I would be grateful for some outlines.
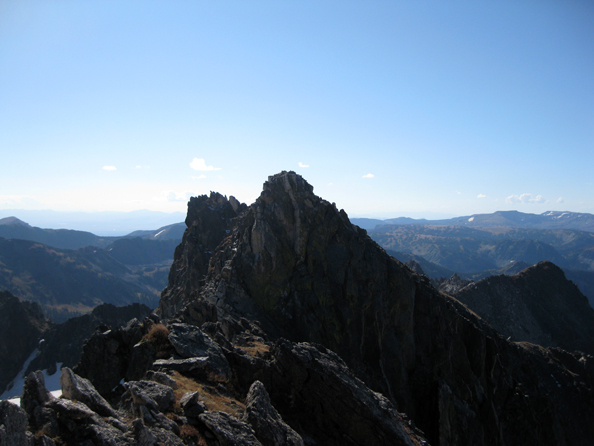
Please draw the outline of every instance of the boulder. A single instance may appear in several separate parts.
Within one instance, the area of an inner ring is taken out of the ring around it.
[[[179,356],[183,358],[188,358],[201,357],[208,358],[205,367],[205,372],[218,377],[218,381],[225,382],[229,380],[231,376],[231,371],[227,360],[221,348],[207,335],[196,326],[185,324],[172,324],[169,328],[169,339]]]
[[[247,424],[224,412],[213,412],[211,413],[204,413],[199,416],[200,421],[214,434],[220,446],[263,446],[256,437],[251,427]]]
[[[250,388],[246,400],[246,409],[244,420],[250,424],[254,430],[257,438],[264,446],[287,445],[303,446],[304,442],[300,435],[284,422],[277,410],[272,406],[269,395],[264,386],[260,381],[255,381]]]
[[[114,411],[109,404],[96,390],[93,386],[90,381],[77,375],[68,367],[63,367],[60,383],[62,391],[62,396],[71,400],[77,400],[87,405],[92,410],[105,417],[115,417],[116,415]]]
[[[199,401],[199,394],[198,390],[193,392],[188,392],[181,398],[180,403],[186,417],[191,420],[197,420],[199,416],[207,410],[206,406],[203,402]]]
[[[152,410],[163,412],[171,409],[175,400],[174,392],[171,387],[151,381],[131,381],[126,384],[135,404],[141,406],[145,406]]]
[[[35,371],[30,373],[25,379],[20,405],[26,412],[31,417],[36,407],[44,405],[55,398],[47,389],[45,386],[45,381],[43,372],[39,371]]]
[[[178,386],[175,380],[165,373],[150,370],[145,373],[146,379],[152,381],[165,385],[172,388],[174,390],[178,389]]]
[[[27,428],[28,420],[27,413],[21,408],[13,404],[6,400],[0,401],[0,445],[5,446],[23,446],[32,445],[27,435]]]

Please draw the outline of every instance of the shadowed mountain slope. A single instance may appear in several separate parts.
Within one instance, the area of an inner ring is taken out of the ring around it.
[[[525,341],[545,346],[558,347],[571,351],[580,350],[594,356],[594,310],[588,303],[587,299],[574,284],[566,279],[562,270],[550,262],[541,262],[513,276],[500,275],[489,277],[468,285],[453,295],[506,336],[510,336],[515,341]]]
[[[41,334],[50,328],[51,322],[45,318],[38,304],[21,300],[6,291],[0,291],[0,394],[2,394],[7,385],[21,369],[25,361],[38,344]]]
[[[94,307],[104,302],[119,305],[124,305],[136,302],[145,303],[152,307],[156,306],[158,295],[155,290],[143,284],[140,276],[136,275],[128,268],[117,261],[105,251],[98,248],[89,247],[76,250],[62,250],[31,241],[14,239],[10,240],[0,238],[0,289],[4,289],[27,300],[38,302],[46,314],[56,321],[66,320],[62,316],[70,316],[90,311]]]

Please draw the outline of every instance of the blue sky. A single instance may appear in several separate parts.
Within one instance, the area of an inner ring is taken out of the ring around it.
[[[376,217],[462,215],[512,209],[539,214],[547,210],[594,211],[594,3],[585,1],[221,1],[0,1],[0,209],[49,209],[67,211],[130,211],[140,209],[184,212],[188,196],[218,191],[251,204],[268,176],[283,170],[295,170],[313,185],[316,193],[354,216]]]

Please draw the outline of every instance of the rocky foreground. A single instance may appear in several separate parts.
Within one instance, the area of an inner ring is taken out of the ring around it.
[[[346,213],[313,194],[313,188],[295,172],[284,172],[269,178],[256,202],[249,207],[215,193],[190,200],[186,232],[175,258],[157,314],[119,329],[96,332],[85,345],[79,365],[62,371],[62,398],[56,400],[46,393],[39,373],[29,374],[20,408],[3,401],[0,405],[0,444],[126,444],[275,445],[286,444],[331,445],[585,445],[594,444],[594,359],[586,354],[509,341],[456,300],[435,290],[427,279],[386,254],[363,230],[350,224]]]

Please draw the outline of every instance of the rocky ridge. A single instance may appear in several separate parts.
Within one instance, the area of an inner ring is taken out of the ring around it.
[[[106,404],[94,397],[50,399],[33,373],[21,403],[24,413],[0,406],[0,438],[25,438],[31,444],[199,444],[204,445],[259,444],[510,445],[591,444],[594,439],[594,370],[591,356],[505,340],[495,330],[458,301],[435,290],[428,280],[388,255],[359,228],[351,225],[345,212],[314,194],[312,186],[292,171],[269,177],[259,198],[249,207],[225,215],[231,201],[216,195],[213,203],[205,196],[189,203],[187,229],[171,270],[169,287],[164,291],[158,314],[115,330],[97,331],[85,345],[80,362],[62,384],[81,383],[86,392],[99,392]],[[209,231],[213,250],[191,230],[203,224],[209,213],[218,229]],[[208,264],[193,257],[212,251]],[[23,414],[36,436],[23,431]]]
[[[445,287],[450,282],[443,282],[444,292],[448,292],[465,304],[493,326],[501,333],[516,341],[524,341],[550,347],[559,347],[569,351],[578,350],[594,356],[594,311],[586,298],[573,283],[567,280],[562,270],[551,262],[543,261],[512,276],[501,275],[489,277],[460,287]],[[459,285],[464,285],[464,281],[460,281]]]
[[[532,438],[526,444],[547,444],[554,438],[579,444],[594,434],[581,426],[578,435],[566,427],[584,417],[586,413],[592,414],[593,405],[587,404],[579,410],[560,411],[558,403],[569,399],[582,400],[581,394],[592,392],[592,378],[587,369],[573,366],[590,361],[583,355],[567,363],[560,360],[554,373],[542,373],[549,359],[525,345],[508,343],[496,332],[457,301],[437,292],[428,281],[389,256],[359,228],[351,225],[346,214],[334,205],[316,196],[308,183],[295,173],[285,172],[269,178],[260,197],[236,221],[230,233],[214,252],[204,284],[192,289],[192,297],[181,294],[178,298],[194,307],[216,308],[218,322],[241,317],[254,321],[272,339],[283,336],[294,341],[315,342],[337,352],[363,381],[390,399],[423,430],[432,444],[506,444],[520,437]],[[581,378],[564,388],[548,385],[552,375],[567,376],[577,372]],[[522,422],[511,415],[513,407],[544,421],[537,426]],[[515,389],[519,383],[530,386],[531,399]],[[538,365],[529,369],[523,366],[528,357]],[[560,355],[551,351],[547,355]]]

